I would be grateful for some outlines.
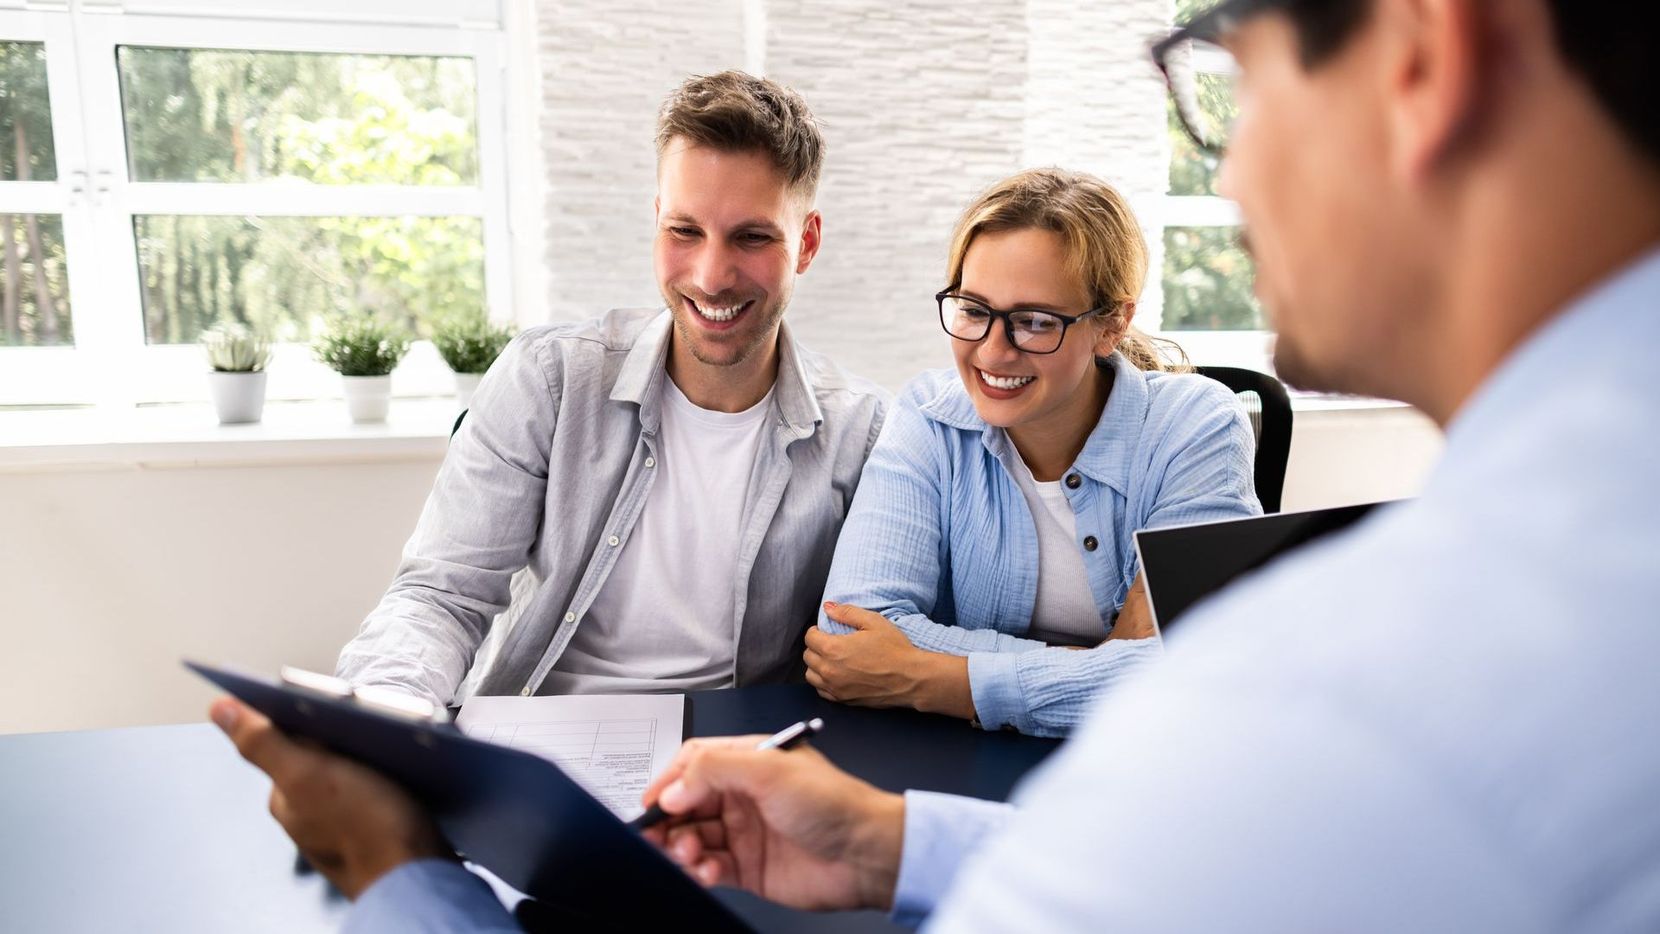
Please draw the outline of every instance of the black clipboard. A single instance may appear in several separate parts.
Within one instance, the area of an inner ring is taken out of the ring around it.
[[[457,852],[586,930],[632,931],[666,929],[749,932],[751,928],[548,760],[467,737],[449,723],[444,713],[394,709],[343,695],[186,661],[186,666],[271,719],[287,735],[309,739],[387,775],[421,801]]]

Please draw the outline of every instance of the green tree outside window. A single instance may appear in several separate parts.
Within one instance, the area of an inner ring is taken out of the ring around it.
[[[73,343],[62,220],[58,215],[0,213],[0,346],[47,346]],[[0,181],[55,181],[58,177],[43,43],[0,41]]]
[[[131,176],[136,181],[346,185],[377,184],[452,187],[478,184],[474,63],[458,58],[164,49],[123,47],[119,57]],[[315,321],[341,314],[367,314],[402,323],[411,332],[424,333],[428,318],[484,309],[483,223],[476,217],[251,217],[151,215],[134,218],[140,263],[146,339],[153,344],[192,342],[215,322],[241,322],[283,341],[309,341]]]

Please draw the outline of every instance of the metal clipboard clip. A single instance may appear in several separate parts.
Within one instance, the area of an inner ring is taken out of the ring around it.
[[[280,671],[280,679],[285,685],[333,699],[348,700],[375,711],[413,721],[447,725],[451,722],[449,711],[445,708],[390,688],[371,686],[354,688],[342,679],[289,666],[283,666]]]

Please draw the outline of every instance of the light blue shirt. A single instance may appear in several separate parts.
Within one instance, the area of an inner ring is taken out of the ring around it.
[[[1334,541],[1272,567],[1192,612],[1157,669],[1105,697],[1070,743],[1016,794],[1019,812],[948,797],[909,795],[898,911],[911,919],[937,905],[931,931],[1660,931],[1660,497],[1660,253],[1654,253],[1591,293],[1529,340],[1477,391],[1450,428],[1444,457],[1418,500],[1385,509]]]
[[[1005,431],[981,420],[954,369],[924,372],[904,389],[867,461],[829,572],[824,599],[880,612],[922,649],[966,656],[977,718],[988,730],[1010,725],[1028,734],[1063,736],[1080,721],[1093,695],[1160,652],[1156,640],[1118,640],[1083,651],[1068,650],[1027,638],[1038,591],[1038,533],[1030,507],[1015,478],[1020,456]],[[1076,520],[1077,542],[1100,617],[1097,642],[1106,638],[1138,570],[1132,534],[1141,528],[1260,515],[1252,474],[1255,441],[1242,407],[1228,388],[1202,376],[1142,372],[1116,353],[1108,358],[1114,382],[1100,418],[1062,484]],[[831,633],[850,631],[820,614],[819,626]]]
[[[517,934],[522,930],[484,880],[453,861],[430,859],[405,864],[387,873],[361,893],[348,916],[341,934],[456,934],[461,931],[482,934]]]

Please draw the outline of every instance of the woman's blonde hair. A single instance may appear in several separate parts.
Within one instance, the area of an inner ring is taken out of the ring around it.
[[[982,233],[1030,229],[1050,230],[1062,239],[1066,266],[1090,292],[1092,307],[1112,307],[1097,318],[1124,332],[1117,349],[1138,369],[1154,371],[1190,371],[1185,353],[1172,341],[1150,338],[1127,321],[1143,286],[1148,266],[1148,249],[1142,232],[1125,200],[1111,185],[1086,173],[1047,168],[1023,171],[988,188],[965,210],[953,234],[948,261],[948,290],[960,287],[965,256],[974,239]]]

